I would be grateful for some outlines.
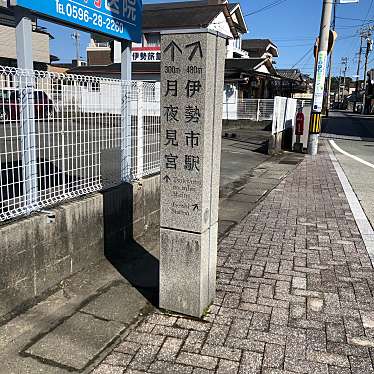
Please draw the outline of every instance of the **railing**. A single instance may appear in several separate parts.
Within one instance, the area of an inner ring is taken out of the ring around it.
[[[110,48],[110,43],[108,42],[99,42],[91,41],[88,47],[91,48]]]
[[[159,172],[160,132],[159,83],[126,81],[71,75],[67,75],[0,67],[0,163],[1,167],[0,188],[0,222],[9,219],[32,212],[68,199],[115,186],[125,181],[129,181]]]
[[[314,100],[310,99],[297,99],[297,107],[300,108],[311,106],[310,107],[312,106],[312,101]]]
[[[257,121],[272,120],[274,108],[274,99],[239,99],[236,101],[223,103],[223,119],[235,120],[246,119]]]
[[[68,199],[113,187],[125,181],[131,181],[160,171],[160,83],[120,80],[15,69],[0,66],[0,222],[41,209]],[[275,100],[264,100],[246,99],[224,104],[224,119],[247,119],[258,121],[275,119],[276,131],[284,128],[292,116],[289,112],[291,107],[280,102],[283,97]]]

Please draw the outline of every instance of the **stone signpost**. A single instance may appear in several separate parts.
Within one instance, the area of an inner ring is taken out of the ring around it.
[[[193,316],[200,317],[215,297],[217,246],[219,189],[224,69],[226,50],[226,39],[216,33],[202,30],[197,32],[163,33],[161,38],[161,221],[160,274],[160,307],[169,310]]]

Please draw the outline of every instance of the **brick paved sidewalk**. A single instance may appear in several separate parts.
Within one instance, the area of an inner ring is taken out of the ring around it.
[[[286,374],[297,373],[334,374],[373,374],[374,344],[374,272],[338,178],[324,146],[316,161],[308,158],[290,175],[221,242],[219,248],[218,293],[210,315],[202,322],[155,312],[134,328],[119,345],[93,373],[129,373],[246,373]]]

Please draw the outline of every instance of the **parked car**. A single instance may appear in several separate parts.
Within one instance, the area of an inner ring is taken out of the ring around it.
[[[20,91],[10,90],[0,90],[0,120],[20,120],[20,101],[21,103]],[[44,91],[38,90],[34,90],[34,115],[36,120],[49,118],[54,116],[55,111],[54,106],[52,101]]]

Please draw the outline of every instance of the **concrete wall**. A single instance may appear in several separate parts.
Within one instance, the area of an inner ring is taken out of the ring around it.
[[[52,210],[55,219],[51,220],[44,214],[35,215],[0,227],[0,275],[0,318],[17,308],[21,308],[26,302],[42,294],[50,288],[58,284],[63,279],[85,267],[89,263],[103,257],[103,233],[102,198],[99,194],[82,200],[69,203]]]
[[[146,236],[154,238],[159,229],[159,176],[154,176],[134,185],[124,184],[103,193],[97,193],[49,210],[53,215],[42,213],[4,224],[0,228],[0,320],[9,318],[14,313],[34,303],[41,297],[58,286],[60,282],[75,273],[101,260],[110,253],[126,251],[126,245],[133,237],[141,241]]]
[[[255,121],[247,119],[242,119],[238,120],[223,120],[222,128],[223,130],[244,129],[263,130],[267,131],[271,131],[271,127],[272,121]]]

